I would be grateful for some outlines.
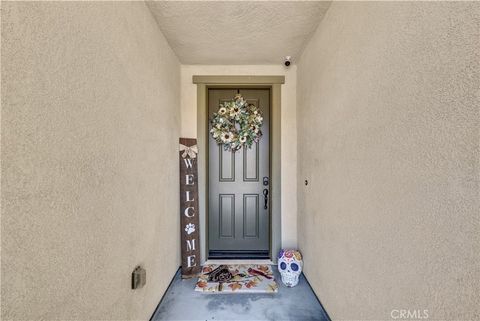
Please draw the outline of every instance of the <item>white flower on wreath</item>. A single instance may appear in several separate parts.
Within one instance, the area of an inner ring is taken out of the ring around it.
[[[246,136],[242,136],[239,141],[242,143],[245,143],[247,140]]]
[[[232,133],[230,132],[226,133],[222,133],[221,138],[224,143],[228,143],[232,141],[233,137]]]
[[[225,107],[221,107],[218,112],[219,115],[223,115],[226,114],[227,110]]]

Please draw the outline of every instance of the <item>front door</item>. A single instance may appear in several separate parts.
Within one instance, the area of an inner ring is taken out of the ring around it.
[[[243,148],[236,152],[226,151],[209,135],[209,167],[208,216],[209,258],[269,258],[270,234],[270,162],[269,153],[270,89],[208,89],[208,106],[209,120],[218,111],[220,103],[231,100],[238,92],[250,103],[256,105],[260,110],[264,119],[261,129],[263,135],[258,143],[254,143],[251,149]]]

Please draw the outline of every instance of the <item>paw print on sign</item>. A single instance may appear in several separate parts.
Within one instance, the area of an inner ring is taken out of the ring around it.
[[[185,229],[185,233],[186,231],[188,235],[189,235],[194,232],[195,232],[195,224],[190,223],[186,225],[184,231]]]

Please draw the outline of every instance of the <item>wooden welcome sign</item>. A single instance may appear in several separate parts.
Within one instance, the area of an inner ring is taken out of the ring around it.
[[[180,149],[179,153],[180,167],[180,187],[181,241],[181,250],[182,262],[181,273],[183,278],[195,277],[200,271],[199,227],[198,204],[198,176],[197,155],[198,151],[196,139],[184,138],[180,138]]]

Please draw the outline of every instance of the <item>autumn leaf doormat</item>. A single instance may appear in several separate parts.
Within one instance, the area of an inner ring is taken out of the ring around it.
[[[207,265],[202,268],[202,272],[196,285],[195,291],[214,293],[274,293],[278,292],[278,286],[274,279],[273,272],[269,265]]]

